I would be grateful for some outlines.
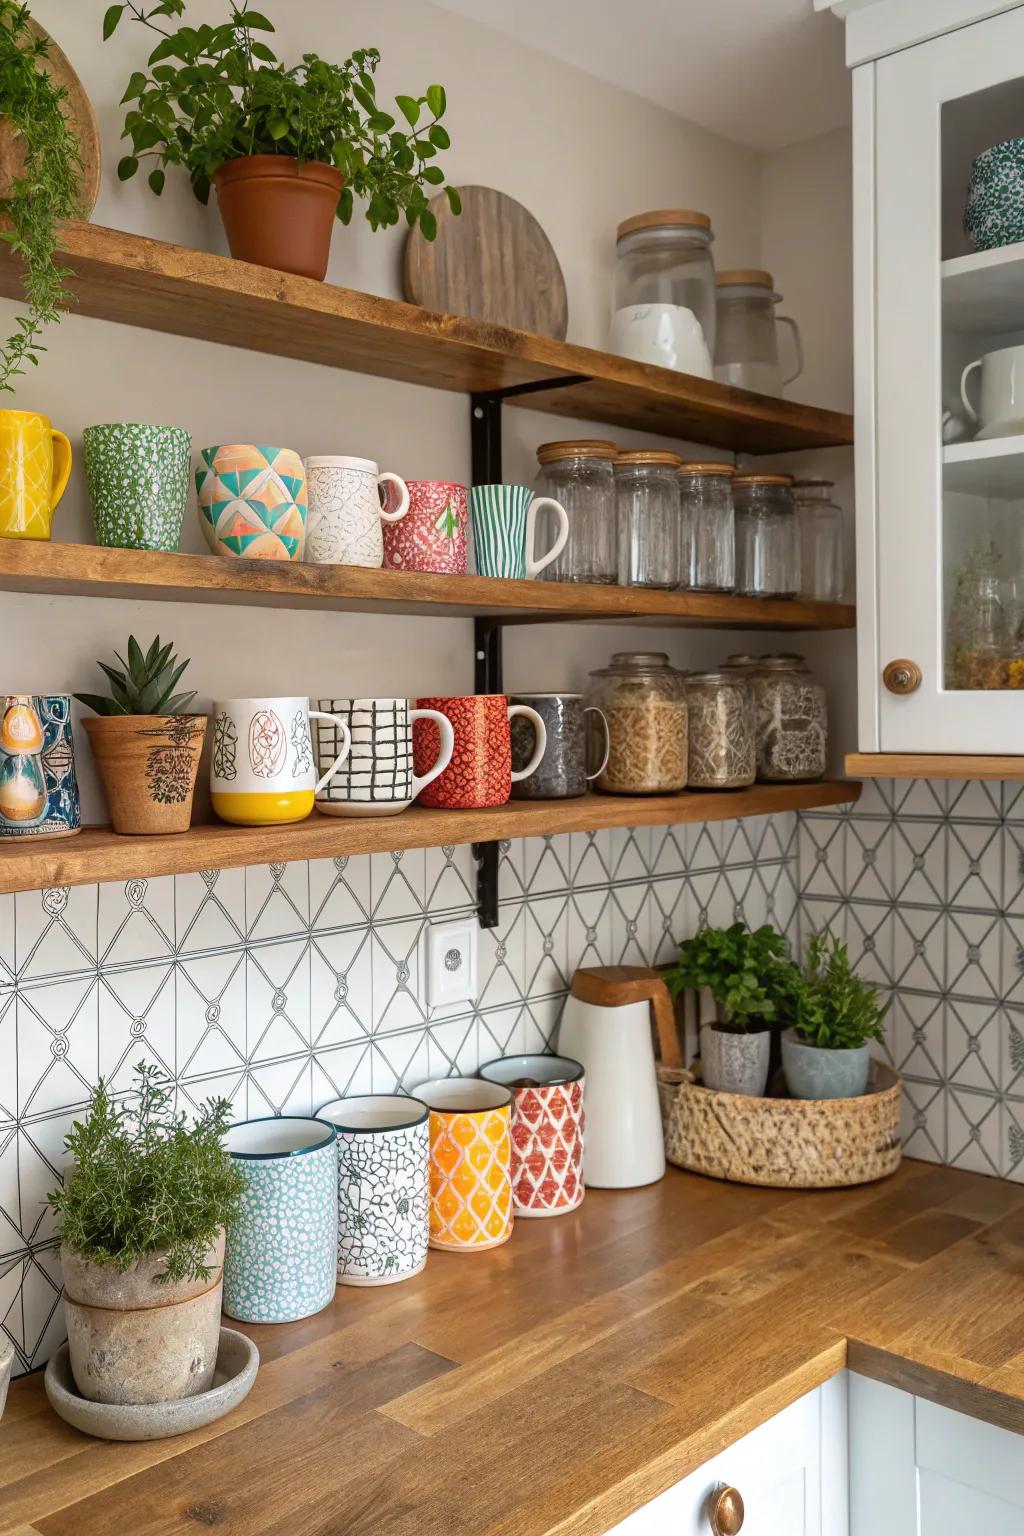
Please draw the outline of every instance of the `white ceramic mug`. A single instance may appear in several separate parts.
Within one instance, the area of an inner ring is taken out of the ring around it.
[[[978,426],[977,439],[994,438],[1024,433],[1024,346],[1012,346],[988,353],[966,365],[961,375],[960,396],[970,421]],[[970,374],[976,369],[982,370],[978,409],[969,400],[967,385]]]
[[[337,716],[310,710],[307,697],[215,699],[212,714],[211,804],[220,819],[239,825],[277,825],[302,820],[312,812],[315,795],[343,765],[352,747],[347,723]],[[341,748],[324,775],[316,777],[309,719],[329,720],[338,732]]]
[[[409,506],[409,493],[405,481],[392,472],[380,472],[376,463],[360,458],[341,456],[316,456],[305,459],[308,501],[305,559],[314,563],[337,563],[380,569],[384,560],[382,522],[395,523],[404,518]],[[380,486],[393,486],[397,492],[397,504],[392,508],[381,506]]]

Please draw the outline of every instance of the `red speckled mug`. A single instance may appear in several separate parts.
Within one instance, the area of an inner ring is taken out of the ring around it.
[[[466,487],[454,482],[408,480],[407,484],[409,496],[409,511],[400,522],[384,525],[384,566],[392,569],[458,575],[467,572],[467,531],[469,515]]]
[[[539,766],[546,748],[546,729],[539,714],[527,706],[509,704],[507,697],[498,695],[475,695],[471,696],[418,699],[416,708],[439,712],[452,722],[455,741],[450,763],[443,773],[420,793],[419,802],[428,807],[451,809],[472,809],[503,805],[510,799],[512,783],[528,777]],[[415,773],[420,774],[437,761],[440,746],[438,725],[433,721],[420,719],[413,724]],[[536,732],[535,750],[529,762],[519,772],[512,773],[510,719],[518,714],[530,719]]]

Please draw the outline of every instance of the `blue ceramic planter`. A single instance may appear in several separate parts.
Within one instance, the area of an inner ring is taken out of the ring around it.
[[[870,1045],[847,1049],[828,1049],[805,1044],[789,1029],[781,1036],[782,1062],[787,1086],[792,1097],[802,1099],[833,1099],[859,1097],[867,1091],[870,1068]]]

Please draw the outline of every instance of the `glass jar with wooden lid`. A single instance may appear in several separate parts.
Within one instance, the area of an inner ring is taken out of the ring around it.
[[[606,765],[596,781],[598,789],[608,793],[629,794],[671,793],[686,788],[688,744],[684,674],[671,667],[666,653],[627,652],[613,654],[609,666],[592,672],[588,702],[605,713],[609,750]]]
[[[806,597],[827,601],[842,601],[845,585],[843,512],[832,496],[834,481],[816,478],[793,480],[793,490],[801,557],[801,594]]]
[[[711,461],[682,463],[679,470],[680,502],[680,568],[679,585],[685,590],[731,592],[735,583],[735,543],[732,483],[735,470],[731,464]]]
[[[826,771],[828,738],[827,701],[824,687],[807,666],[803,657],[793,652],[764,656],[752,677],[755,716],[757,777],[768,782],[804,782],[820,779]]]
[[[619,452],[614,461],[618,542],[618,580],[621,585],[669,589],[677,587],[679,579],[680,490],[678,471],[682,461],[679,455],[669,451],[645,449]]]
[[[618,225],[612,325],[608,350],[619,355],[708,379],[712,378],[715,347],[716,306],[711,221],[707,214],[693,209],[654,210],[628,218]]]
[[[781,598],[795,596],[800,590],[800,553],[791,477],[780,473],[742,472],[733,479],[736,550],[736,591],[744,595]]]
[[[722,383],[776,397],[784,386],[794,381],[802,371],[804,360],[799,328],[793,318],[775,313],[782,296],[775,291],[771,273],[757,269],[737,269],[718,272],[716,276],[716,339],[714,359],[714,377]],[[780,367],[777,327],[782,324],[790,329],[795,353],[795,368],[784,376]]]
[[[580,583],[615,584],[617,577],[617,551],[614,464],[618,445],[608,440],[566,440],[542,444],[537,450],[540,469],[535,485],[536,495],[551,498],[565,508],[569,521],[569,540],[560,555],[543,571],[541,579]],[[539,548],[552,547],[557,541],[558,530],[548,509],[543,507],[538,514],[541,524],[537,536]]]

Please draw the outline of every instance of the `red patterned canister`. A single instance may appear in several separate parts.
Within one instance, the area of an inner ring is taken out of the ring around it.
[[[508,1057],[493,1061],[480,1068],[479,1077],[510,1087],[514,1093],[511,1168],[514,1210],[517,1217],[544,1217],[568,1213],[583,1201],[584,1070],[580,1062],[567,1058],[539,1054]]]
[[[458,575],[467,572],[467,546],[468,504],[466,487],[453,482],[408,480],[409,508],[402,521],[383,525],[384,566],[391,569]]]

